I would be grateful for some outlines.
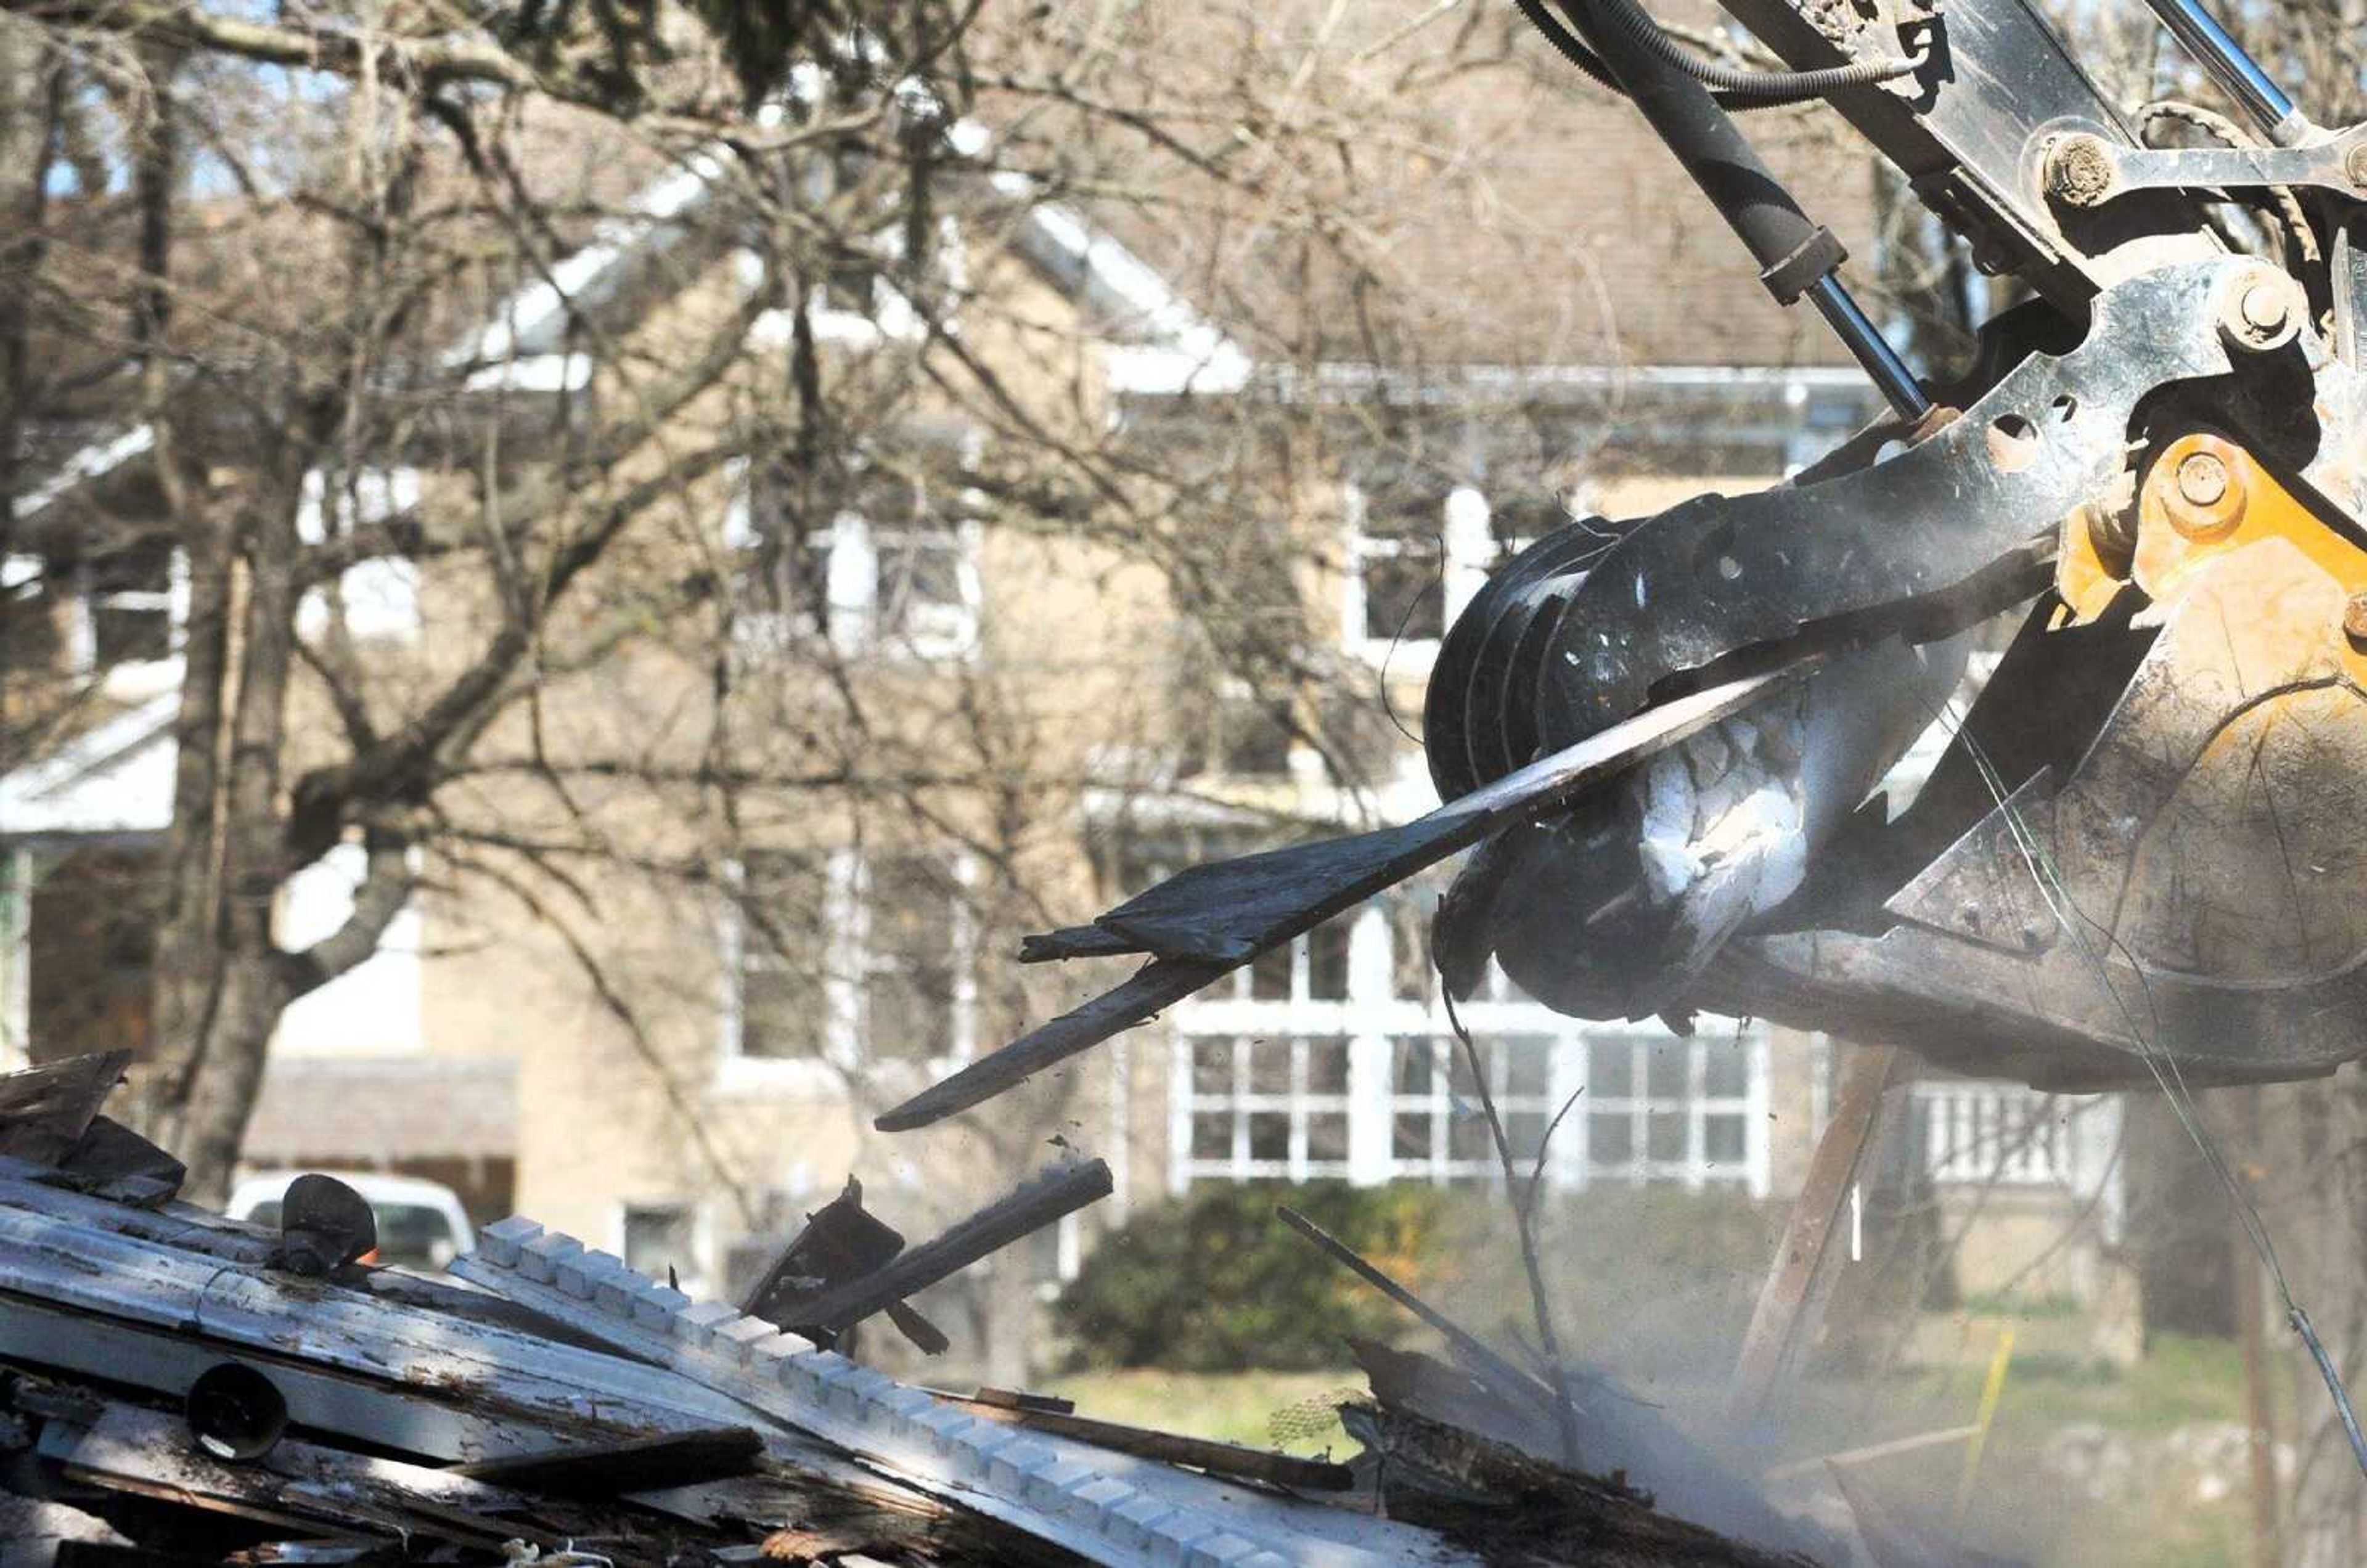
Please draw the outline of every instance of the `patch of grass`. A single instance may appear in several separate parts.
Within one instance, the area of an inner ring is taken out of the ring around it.
[[[2242,1382],[2235,1350],[2226,1342],[2164,1337],[2143,1362],[2123,1370],[2037,1358],[2011,1368],[1980,1472],[1972,1513],[1975,1543],[2025,1556],[2044,1568],[2230,1568],[2244,1562],[2249,1508],[2240,1480],[2231,1494],[2205,1503],[2191,1472],[2138,1461],[2139,1478],[2125,1493],[2100,1501],[2071,1494],[2047,1463],[2049,1440],[2069,1425],[2091,1424],[2129,1441],[2142,1456],[2180,1425],[2241,1420]],[[1303,1412],[1319,1396],[1362,1391],[1361,1373],[1345,1370],[1296,1372],[1180,1373],[1146,1370],[1085,1371],[1051,1379],[1039,1389],[1073,1399],[1083,1415],[1263,1447],[1344,1458],[1353,1450],[1337,1426],[1285,1445],[1273,1441],[1273,1418],[1277,1411]],[[1825,1383],[1811,1389],[1795,1413],[1784,1454],[1767,1457],[1770,1463],[1964,1424],[1974,1416],[1985,1365],[1917,1371],[1885,1379]],[[1964,1449],[1953,1445],[1880,1463],[1868,1473],[1885,1491],[1944,1515],[1962,1473]]]
[[[2071,1320],[2082,1316],[2087,1309],[2078,1299],[2066,1294],[2028,1296],[1985,1293],[1965,1297],[1963,1310],[1975,1316],[2055,1320]]]

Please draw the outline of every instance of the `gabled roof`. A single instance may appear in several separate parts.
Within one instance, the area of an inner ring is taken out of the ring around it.
[[[567,352],[566,324],[572,310],[594,307],[621,292],[631,277],[685,238],[691,216],[714,189],[729,151],[710,146],[686,157],[637,194],[627,211],[603,221],[584,244],[507,297],[446,354],[447,367],[480,366],[466,384],[473,389],[555,390],[577,384],[586,366]],[[1249,361],[1229,338],[1140,258],[1070,207],[1040,200],[1025,207],[1011,242],[1019,254],[1112,326],[1112,375],[1120,391],[1235,390],[1246,378]],[[153,450],[153,434],[144,423],[114,432],[74,451],[46,481],[19,501],[17,517],[28,522],[60,498]],[[990,133],[971,119],[950,129],[947,140],[964,155],[974,156],[987,146]],[[991,178],[1000,194],[1024,199],[1033,189],[1027,176],[1002,171]]]
[[[161,832],[170,826],[176,753],[172,729],[179,701],[178,692],[165,692],[80,733],[45,759],[0,776],[0,839],[49,835]]]

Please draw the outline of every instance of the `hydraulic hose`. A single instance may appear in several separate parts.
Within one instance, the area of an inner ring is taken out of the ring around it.
[[[1711,87],[1718,106],[1735,111],[1776,107],[1825,97],[1836,91],[1886,81],[1913,73],[1920,62],[1910,59],[1857,62],[1848,65],[1805,72],[1767,72],[1727,67],[1699,58],[1666,34],[1635,0],[1588,0],[1601,6],[1606,17],[1665,62]],[[1597,84],[1624,95],[1625,91],[1602,58],[1547,9],[1542,0],[1514,0],[1523,14],[1560,54]]]

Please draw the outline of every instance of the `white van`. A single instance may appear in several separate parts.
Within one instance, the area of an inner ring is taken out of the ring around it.
[[[456,1258],[473,1251],[473,1229],[457,1195],[447,1186],[429,1180],[369,1172],[320,1171],[349,1186],[371,1206],[377,1222],[378,1247],[362,1260],[372,1264],[391,1264],[424,1271],[440,1271]],[[224,1211],[230,1217],[276,1228],[279,1222],[281,1201],[289,1184],[304,1171],[261,1171],[238,1182]]]

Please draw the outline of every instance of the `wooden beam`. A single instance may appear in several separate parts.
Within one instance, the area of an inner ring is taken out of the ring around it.
[[[450,1473],[515,1489],[571,1497],[611,1498],[624,1493],[655,1490],[743,1475],[754,1468],[764,1452],[764,1439],[756,1430],[744,1427],[719,1427],[565,1447],[455,1467]]]
[[[1029,939],[1022,948],[1023,962],[1144,952],[1153,960],[1122,984],[953,1074],[874,1120],[879,1131],[900,1132],[929,1124],[1000,1095],[1025,1078],[1140,1022],[1264,952],[1506,828],[1552,814],[1588,787],[1759,701],[1822,662],[1811,660],[1710,687],[1639,714],[1448,803],[1411,823],[1193,867],[1087,925]]]
[[[112,1089],[120,1082],[132,1056],[129,1050],[121,1050],[78,1056],[51,1065],[21,1070],[0,1077],[0,1153],[51,1167],[60,1163],[82,1137]]]
[[[1115,1185],[1107,1164],[1095,1160],[1050,1166],[1002,1199],[980,1210],[928,1241],[907,1249],[873,1272],[805,1301],[798,1314],[807,1322],[837,1332],[916,1293],[1032,1233],[1110,1194]]]
[[[1467,1371],[1495,1387],[1500,1397],[1524,1396],[1543,1411],[1553,1412],[1558,1402],[1553,1390],[1512,1363],[1296,1210],[1278,1205],[1274,1212],[1283,1222],[1334,1260],[1444,1337]]]
[[[1798,1357],[1815,1337],[1832,1280],[1827,1258],[1878,1127],[1885,1095],[1900,1067],[1902,1054],[1891,1047],[1858,1047],[1847,1061],[1841,1086],[1755,1306],[1729,1386],[1729,1411],[1745,1424],[1759,1419],[1796,1368]]]
[[[1127,1425],[1036,1406],[1008,1404],[983,1397],[989,1391],[981,1390],[979,1396],[946,1395],[978,1416],[1010,1425],[1071,1437],[1103,1448],[1227,1476],[1308,1491],[1348,1491],[1353,1487],[1353,1473],[1346,1465]]]

